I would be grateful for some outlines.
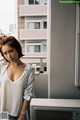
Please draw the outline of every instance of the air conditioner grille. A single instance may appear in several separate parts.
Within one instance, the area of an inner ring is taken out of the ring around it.
[[[70,111],[60,111],[46,110],[37,110],[35,111],[36,115],[36,120],[73,120],[73,113]]]

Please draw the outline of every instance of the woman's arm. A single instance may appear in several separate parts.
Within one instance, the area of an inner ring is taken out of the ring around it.
[[[29,105],[30,102],[25,100],[25,98],[23,102],[22,108],[19,115],[18,120],[26,120],[26,110],[28,109]]]
[[[34,97],[34,72],[33,68],[30,68],[29,73],[28,80],[28,84],[25,86],[23,100],[24,98],[23,103],[19,116],[19,118],[17,119],[22,120],[27,120],[25,119],[26,115],[26,110],[28,109],[30,102],[31,98]]]

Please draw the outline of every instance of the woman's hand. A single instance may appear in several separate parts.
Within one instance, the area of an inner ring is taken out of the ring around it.
[[[26,115],[21,113],[18,118],[18,120],[26,120]]]

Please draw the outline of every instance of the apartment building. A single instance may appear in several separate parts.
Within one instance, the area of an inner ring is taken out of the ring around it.
[[[37,70],[46,71],[47,63],[46,54],[47,56],[47,0],[17,0],[16,5],[17,3],[17,17],[16,21],[17,29],[17,36],[19,40],[20,44],[21,43],[24,55],[26,55],[21,59],[24,60],[25,62],[28,61],[30,63],[38,66]]]

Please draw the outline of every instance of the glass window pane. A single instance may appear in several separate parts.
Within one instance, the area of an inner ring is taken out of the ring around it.
[[[46,72],[47,71],[47,67],[44,67],[44,71]]]
[[[40,4],[40,0],[35,0],[35,4]]]
[[[44,22],[43,25],[44,29],[47,29],[47,22]]]
[[[35,29],[40,29],[40,22],[35,22]]]
[[[36,52],[40,52],[40,45],[35,45],[34,51]]]
[[[29,30],[30,29],[34,29],[34,23],[33,22],[29,22],[28,25]]]
[[[28,29],[40,29],[40,22],[29,22],[28,25]]]
[[[28,0],[29,5],[30,4],[34,4],[34,0]]]
[[[32,53],[33,51],[34,53],[34,46],[33,45],[29,45],[28,48],[28,52]]]

